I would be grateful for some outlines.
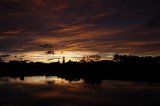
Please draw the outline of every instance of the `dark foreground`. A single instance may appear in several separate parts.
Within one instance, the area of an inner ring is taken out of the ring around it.
[[[28,63],[20,62],[0,63],[0,106],[120,106],[118,105],[127,106],[160,106],[160,73],[159,75],[160,67],[160,63],[159,59],[155,61],[147,61],[147,62],[143,59],[139,61],[122,61],[118,62],[108,61],[93,62],[85,63],[69,62],[64,64],[56,63],[47,64],[41,63]]]
[[[18,78],[17,77],[11,78],[7,77],[7,81],[5,77],[1,77],[0,84],[0,102],[1,106],[121,106],[119,105],[126,106],[159,106],[160,104],[160,84],[158,83],[152,83],[152,86],[145,82],[141,83],[140,83],[128,81],[108,80],[103,80],[100,84],[96,84],[86,83],[83,79],[79,81],[75,81],[71,83],[68,81],[60,78],[54,77],[47,77],[47,79],[44,75],[44,77],[24,77],[24,79]]]
[[[15,77],[34,76],[57,76],[63,78],[70,81],[70,82],[75,81],[79,81],[77,80],[83,79],[87,81],[90,81],[94,83],[94,81],[101,82],[101,80],[125,80],[129,81],[148,82],[160,82],[160,72],[159,74],[160,68],[160,62],[150,62],[150,61],[146,63],[140,62],[120,62],[104,61],[100,61],[100,62],[80,63],[76,62],[63,64],[57,63],[46,64],[42,63],[24,63],[22,62],[0,63],[0,77]]]

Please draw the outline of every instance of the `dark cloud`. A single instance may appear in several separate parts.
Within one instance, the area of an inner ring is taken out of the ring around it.
[[[63,51],[63,50],[78,51],[97,51],[103,53],[129,53],[142,54],[146,53],[151,54],[158,54],[160,37],[159,36],[160,32],[159,29],[160,23],[159,19],[160,1],[158,0],[1,0],[0,3],[0,53],[8,53],[40,51],[44,51],[47,49],[54,48],[54,50],[58,50]]]
[[[53,47],[52,45],[48,44],[39,44],[39,47],[49,49]]]
[[[0,57],[3,58],[11,56],[6,54],[5,55],[1,55]]]
[[[159,28],[160,28],[160,14],[158,15],[157,15],[148,20],[143,26],[146,27]]]

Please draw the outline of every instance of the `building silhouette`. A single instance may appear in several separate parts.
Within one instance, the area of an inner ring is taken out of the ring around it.
[[[62,65],[63,64],[65,64],[65,57],[63,57]]]
[[[58,63],[60,63],[60,58],[58,58]]]

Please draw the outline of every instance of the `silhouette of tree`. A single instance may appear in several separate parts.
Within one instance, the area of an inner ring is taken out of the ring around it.
[[[86,63],[86,57],[83,57],[82,60],[81,58],[79,62],[82,63]]]
[[[93,62],[95,62],[100,61],[101,57],[100,55],[88,55],[90,56],[83,57],[80,61],[80,63]]]
[[[89,57],[88,55],[87,61],[99,61],[101,57],[102,56],[96,55],[90,55]]]
[[[72,62],[74,61],[70,60],[66,63],[74,63]]]
[[[120,61],[120,55],[119,54],[115,54],[113,58],[113,61],[117,62]]]
[[[130,56],[124,55],[115,54],[113,58],[114,63],[115,62],[119,62],[132,63],[159,63],[160,61],[160,56],[153,57],[151,56],[142,57],[129,55]]]

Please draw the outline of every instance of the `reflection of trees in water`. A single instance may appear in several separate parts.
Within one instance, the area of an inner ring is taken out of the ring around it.
[[[84,87],[88,89],[101,90],[102,89],[100,85],[101,85],[102,81],[101,79],[97,77],[94,77],[90,78],[92,77],[88,77],[83,79],[84,81]]]
[[[71,83],[74,81],[81,81],[79,80],[83,79],[80,74],[76,73],[77,72],[72,73],[68,73],[64,72],[62,73],[58,73],[57,76],[59,78],[61,78],[70,82]]]
[[[49,80],[45,82],[47,83],[49,87],[52,87],[55,83],[55,81],[53,80]]]
[[[0,81],[7,81],[8,83],[8,80],[9,82],[8,77],[0,77]]]
[[[102,90],[102,87],[100,85],[96,84],[85,83],[84,86],[84,88],[89,89],[98,90]]]
[[[24,76],[20,76],[20,80],[22,81],[26,80],[24,78]]]
[[[83,80],[84,81],[83,84],[84,82],[84,87],[88,89],[101,90],[102,90],[101,86],[102,80],[102,78],[97,76],[98,77],[92,77],[90,76],[77,74],[73,73],[72,74],[66,73],[67,74],[62,73],[64,74],[60,74],[59,73],[58,78],[61,78],[66,80],[70,82],[71,84],[73,80],[74,81],[78,81]]]
[[[140,57],[136,56],[118,55],[119,54],[115,55],[112,61],[105,60],[101,61],[98,60],[100,60],[100,56],[96,55],[85,57],[82,60],[82,62],[69,62],[64,64],[56,63],[52,63],[48,64],[36,62],[36,63],[31,62],[27,63],[23,61],[11,61],[8,63],[0,62],[0,68],[1,66],[0,72],[0,76],[3,77],[8,76],[13,77],[18,76],[57,76],[64,79],[69,81],[70,82],[74,81],[78,81],[81,79],[86,79],[86,81],[92,79],[96,80],[109,79],[122,80],[143,81],[147,81],[156,82],[154,81],[160,82],[160,78],[159,75],[158,70],[160,70],[159,65],[160,67],[160,56],[154,57]],[[99,79],[91,78],[92,77],[97,77],[97,75]],[[19,78],[24,81],[23,77]],[[89,81],[87,82],[92,83],[92,82]],[[94,60],[96,61],[91,61]]]

